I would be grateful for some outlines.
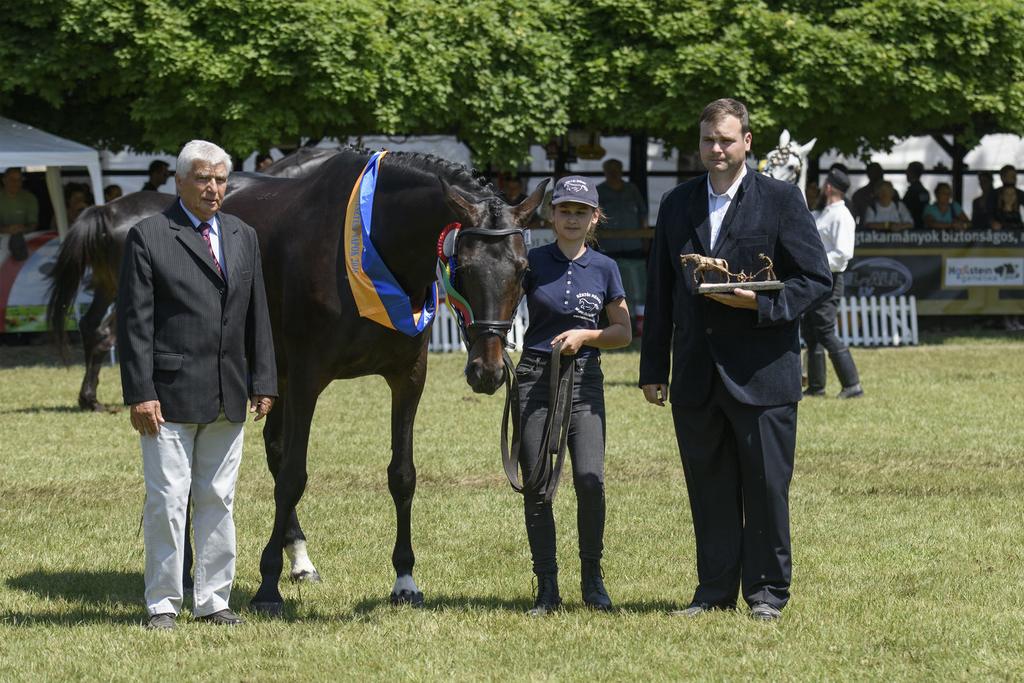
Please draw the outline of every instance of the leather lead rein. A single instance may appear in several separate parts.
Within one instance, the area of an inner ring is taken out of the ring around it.
[[[549,396],[548,411],[536,467],[530,477],[522,484],[519,478],[521,442],[521,412],[518,397],[518,384],[513,363],[507,352],[503,350],[503,359],[506,369],[506,400],[502,418],[501,441],[502,460],[506,475],[513,490],[522,493],[527,492],[535,494],[543,491],[545,501],[549,503],[553,500],[559,484],[566,454],[575,380],[575,356],[570,356],[563,370],[561,352],[562,345],[558,344],[552,350],[550,363]],[[512,440],[509,446],[508,431],[510,417],[512,425]]]

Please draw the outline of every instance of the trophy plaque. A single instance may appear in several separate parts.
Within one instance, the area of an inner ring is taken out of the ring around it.
[[[688,265],[693,265],[693,278],[700,294],[729,293],[738,288],[753,291],[776,291],[784,288],[784,283],[776,279],[772,258],[762,253],[758,255],[765,266],[751,275],[741,270],[738,274],[730,272],[728,263],[725,259],[713,258],[697,254],[684,254],[680,256],[684,268]]]

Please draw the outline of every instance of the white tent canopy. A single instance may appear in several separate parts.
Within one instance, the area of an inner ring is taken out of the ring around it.
[[[100,161],[97,151],[87,146],[51,134],[0,116],[0,169],[16,166],[20,167],[45,166],[48,189],[61,238],[65,235],[68,227],[63,188],[60,178],[60,167],[85,167],[88,171],[96,204],[103,204],[103,194]]]

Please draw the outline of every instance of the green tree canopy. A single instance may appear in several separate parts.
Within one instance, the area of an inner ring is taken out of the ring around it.
[[[581,78],[582,106],[571,113],[574,120],[599,128],[642,129],[685,148],[695,146],[699,113],[708,101],[729,95],[745,101],[751,112],[751,124],[761,151],[771,147],[779,130],[786,126],[802,138],[819,137],[818,149],[836,148],[845,153],[890,146],[894,139],[916,134],[957,131],[970,147],[985,133],[1001,131],[1024,133],[1024,3],[1015,0],[801,0],[739,2],[724,0],[593,0],[587,21],[594,38],[588,42],[585,77]]]
[[[0,61],[13,66],[0,74],[0,107],[9,116],[83,141],[115,148],[128,145],[145,150],[176,151],[187,139],[204,136],[240,153],[305,136],[341,136],[371,132],[394,134],[451,132],[465,140],[479,160],[508,165],[522,160],[531,141],[561,132],[568,126],[568,103],[562,95],[572,87],[572,43],[549,29],[566,23],[567,9],[562,3],[541,2],[531,6],[500,0],[449,1],[419,0],[328,1],[256,0],[156,0],[148,1],[39,0],[7,14],[0,24]]]
[[[5,13],[0,25],[0,110],[6,115],[91,144],[173,152],[187,139],[206,136],[238,154],[300,138],[375,133],[453,133],[470,145],[477,162],[509,166],[524,160],[531,142],[543,141],[573,125],[608,132],[642,131],[687,149],[696,142],[696,119],[705,103],[720,96],[736,96],[750,106],[756,142],[763,151],[782,127],[850,154],[866,147],[884,148],[896,137],[955,129],[968,144],[989,131],[1024,132],[1024,4],[1016,0],[639,0],[535,0],[106,0],[35,0]]]

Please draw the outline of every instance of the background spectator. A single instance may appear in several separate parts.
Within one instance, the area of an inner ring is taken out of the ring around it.
[[[257,154],[255,161],[255,172],[262,172],[275,161],[273,159],[269,154]]]
[[[26,259],[28,255],[24,234],[38,228],[38,202],[35,195],[23,189],[23,176],[20,168],[12,167],[5,170],[2,181],[4,187],[0,193],[0,235],[4,244],[2,246],[9,250],[13,259],[20,261]]]
[[[996,192],[995,207],[992,214],[991,227],[995,229],[1024,229],[1024,205],[1020,200],[1019,190],[1011,185],[1005,185]]]
[[[502,194],[507,202],[511,205],[517,205],[527,198],[523,186],[522,178],[517,175],[509,175],[504,177],[503,181],[501,184],[502,190]]]
[[[868,184],[854,192],[852,197],[853,213],[858,225],[862,223],[867,209],[875,199],[875,192],[878,185],[883,179],[883,169],[878,163],[872,162],[866,166],[866,173],[868,180]]]
[[[866,229],[899,231],[912,228],[914,224],[912,217],[906,205],[899,201],[898,196],[890,181],[882,181],[877,186],[875,200],[866,210],[862,224]]]
[[[110,184],[104,188],[104,202],[108,203],[124,195],[121,186],[116,184]]]
[[[1002,184],[1001,187],[1013,187],[1016,191],[1018,204],[1024,205],[1024,190],[1016,188],[1017,176],[1016,169],[1011,165],[1005,165],[1000,169],[999,173]],[[989,206],[990,211],[995,209],[996,199],[996,192],[990,196]]]
[[[921,178],[924,171],[924,165],[916,160],[907,166],[906,175],[909,184],[903,198],[903,203],[907,208],[912,218],[915,228],[924,228],[923,214],[931,199],[928,191],[921,182]]]
[[[68,224],[73,224],[83,210],[94,204],[93,198],[87,187],[80,183],[70,183],[65,188],[65,193]]]
[[[847,166],[840,162],[834,162],[829,168],[829,172],[836,171],[840,171],[849,178],[849,170]],[[809,207],[810,209],[819,211],[824,209],[826,205],[826,198],[824,194],[820,194],[815,207]],[[855,218],[854,209],[850,196],[844,196],[844,203],[846,207]]]
[[[951,185],[941,181],[935,188],[936,201],[925,209],[923,216],[926,227],[930,229],[947,229],[951,228],[963,230],[970,226],[970,222],[959,203],[951,201],[952,193]]]
[[[171,175],[168,163],[160,160],[153,160],[149,167],[149,179],[142,187],[142,191],[159,191],[159,187],[163,185]]]
[[[602,166],[605,176],[605,181],[597,185],[600,207],[607,220],[602,227],[608,230],[627,230],[646,229],[648,225],[648,208],[639,189],[634,185],[623,180],[623,163],[616,159],[608,159]],[[641,258],[644,256],[641,239],[624,240],[602,239],[599,245],[604,252],[612,256]]]
[[[973,200],[972,205],[971,223],[973,229],[984,230],[990,228],[992,223],[992,203],[993,177],[992,172],[979,172],[977,176],[981,192],[978,197]]]

